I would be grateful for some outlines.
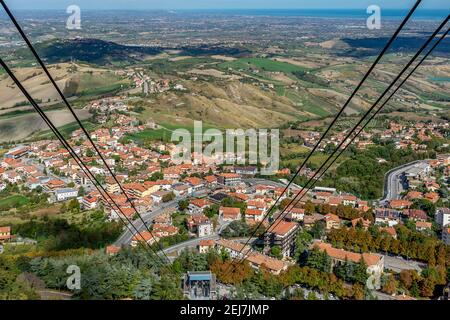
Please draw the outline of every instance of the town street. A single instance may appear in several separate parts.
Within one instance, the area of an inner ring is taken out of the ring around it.
[[[172,208],[177,208],[180,198],[178,198],[162,205],[163,206],[158,207],[153,210],[141,215],[146,224],[150,223],[154,218],[163,213],[165,209]],[[124,232],[114,244],[114,245],[119,247],[130,244],[133,237],[136,232],[136,230],[130,226],[129,226],[132,232],[127,228]],[[242,180],[252,187],[258,184],[264,184],[276,187],[284,187],[285,185],[281,183],[269,180],[253,178],[251,179],[244,179]],[[139,232],[143,232],[146,228],[140,219],[136,219],[133,223]],[[222,231],[225,225],[221,225],[220,230],[215,233],[215,237]],[[190,240],[187,242],[195,245],[197,244]],[[201,238],[196,240],[202,240]]]
[[[157,208],[142,215],[141,216],[147,225],[156,217],[164,212],[167,208],[176,208],[178,205],[178,200],[173,200],[168,202]],[[129,245],[131,242],[131,240],[136,232],[134,228],[128,225],[130,228],[127,228],[125,232],[121,235],[114,245],[120,247],[124,245]],[[133,220],[133,224],[139,232],[144,231],[146,228],[141,220],[142,219],[138,219],[134,221]],[[130,229],[133,231],[131,233]]]
[[[402,173],[414,167],[419,164],[424,164],[428,161],[425,160],[421,161],[415,161],[401,166],[393,169],[387,173],[385,178],[384,193],[385,196],[381,203],[385,203],[390,200],[394,199],[398,199],[402,196],[399,195],[405,190],[403,186],[401,181],[401,177]]]

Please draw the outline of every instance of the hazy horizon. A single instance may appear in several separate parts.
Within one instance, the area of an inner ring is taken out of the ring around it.
[[[228,0],[217,0],[213,1],[203,0],[193,0],[189,1],[177,0],[166,0],[163,4],[159,1],[149,0],[129,0],[125,3],[118,0],[98,0],[94,2],[89,0],[42,0],[38,2],[34,0],[10,0],[6,3],[13,9],[18,10],[35,10],[40,9],[45,10],[58,9],[62,10],[73,4],[77,5],[86,10],[188,10],[215,9],[222,10],[229,9],[233,10],[240,9],[278,9],[313,10],[364,9],[373,4],[379,5],[383,9],[408,9],[416,2],[412,0],[407,1],[401,0],[379,0],[375,4],[373,0],[341,0],[337,4],[335,0],[321,0],[313,2],[305,0]],[[446,0],[432,0],[430,1],[424,1],[419,7],[419,9],[448,9],[448,4]]]

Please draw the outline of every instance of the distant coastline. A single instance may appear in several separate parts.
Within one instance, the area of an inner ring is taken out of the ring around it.
[[[183,9],[163,10],[137,9],[128,10],[120,9],[111,9],[107,10],[95,9],[86,9],[82,11],[85,13],[95,13],[97,14],[111,12],[111,11],[142,15],[149,14],[202,14],[219,15],[242,16],[262,16],[285,17],[306,17],[329,18],[364,19],[369,15],[365,9]],[[433,9],[420,9],[414,15],[414,20],[440,20],[447,15],[445,10]],[[400,19],[406,16],[408,10],[398,9],[385,9],[381,8],[382,18],[387,19]],[[66,15],[66,12],[59,9],[50,10],[46,9],[20,9],[15,12],[25,14],[35,12],[50,14],[62,14]],[[4,15],[0,12],[0,16]]]

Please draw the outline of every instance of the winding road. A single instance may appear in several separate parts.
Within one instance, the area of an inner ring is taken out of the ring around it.
[[[386,175],[385,179],[384,190],[384,198],[380,202],[381,204],[385,204],[391,200],[400,198],[402,192],[405,191],[401,181],[401,177],[404,172],[421,164],[426,164],[428,160],[418,160],[420,161],[415,161],[390,170]]]

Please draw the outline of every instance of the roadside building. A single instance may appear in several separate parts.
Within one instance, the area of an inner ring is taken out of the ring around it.
[[[159,241],[159,239],[155,236],[153,236],[150,232],[146,231],[142,231],[144,232],[140,232],[140,234],[134,235],[131,242],[131,246],[134,247],[138,246],[139,243],[147,243],[150,245],[154,244],[154,243]]]
[[[298,223],[285,221],[281,220],[283,221],[276,222],[273,227],[269,228],[269,229],[265,234],[264,242],[266,247],[271,247],[276,246],[280,247],[281,251],[283,257],[289,257],[293,255],[295,247],[295,240],[297,235],[297,231],[299,227]]]
[[[241,177],[239,174],[233,173],[222,173],[217,175],[217,179],[218,183],[219,183],[226,186],[231,186],[239,184],[241,181]]]
[[[213,240],[201,240],[198,247],[199,251],[199,253],[206,253],[210,250],[214,248],[215,244],[215,241]]]
[[[245,214],[245,218],[247,223],[250,224],[254,224],[254,223],[263,221],[264,217],[264,213],[262,210],[254,209],[246,209]]]
[[[241,213],[240,208],[226,207],[220,207],[219,210],[219,219],[226,222],[230,221],[234,221],[242,219],[241,218]]]
[[[369,253],[363,253],[361,254],[348,251],[341,249],[334,248],[331,244],[325,243],[319,240],[317,240],[313,243],[312,248],[316,248],[322,251],[325,251],[332,260],[332,266],[333,266],[347,262],[359,263],[362,259],[367,265],[367,273],[375,277],[375,284],[380,284],[380,279],[384,269],[384,257],[380,255]]]
[[[188,208],[190,213],[193,214],[198,214],[203,213],[204,210],[212,205],[212,202],[206,199],[193,199],[191,200],[190,200]]]
[[[203,237],[208,236],[213,234],[214,230],[213,224],[211,220],[207,217],[205,215],[197,214],[198,215],[193,215],[187,218],[186,220],[186,224],[189,231],[196,234],[199,237]]]
[[[111,246],[107,246],[105,250],[106,254],[111,256],[114,255],[115,255],[120,252],[121,248],[122,247],[113,246],[115,245],[109,245]]]
[[[78,196],[78,190],[71,188],[61,188],[63,189],[59,189],[55,190],[55,196],[57,201],[59,202],[64,201],[75,198]]]
[[[376,208],[375,211],[375,223],[378,224],[385,224],[389,226],[390,227],[392,227],[398,224],[401,220],[400,211],[398,211],[393,209],[383,208]]]

